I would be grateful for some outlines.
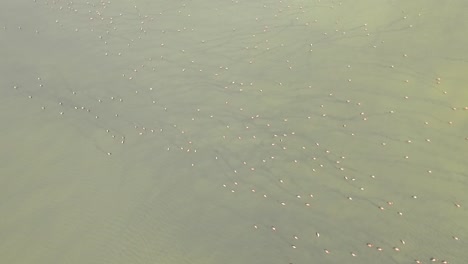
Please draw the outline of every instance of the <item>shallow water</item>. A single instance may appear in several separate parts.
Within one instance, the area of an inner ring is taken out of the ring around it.
[[[467,70],[466,3],[453,0],[449,6],[435,1],[202,1],[18,1],[9,1],[0,12],[0,86],[1,148],[0,155],[0,261],[7,263],[406,263],[466,263],[468,242],[468,164],[468,109]]]

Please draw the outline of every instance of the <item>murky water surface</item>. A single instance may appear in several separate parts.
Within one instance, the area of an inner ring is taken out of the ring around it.
[[[8,0],[0,9],[0,237],[0,263],[225,263],[294,264],[317,263],[468,263],[468,57],[467,18],[468,6],[462,0],[445,3],[438,1],[360,0],[346,1],[228,1],[132,0],[113,1]]]

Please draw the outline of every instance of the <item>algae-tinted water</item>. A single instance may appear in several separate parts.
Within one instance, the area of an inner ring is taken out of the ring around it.
[[[0,158],[0,259],[2,263],[361,263],[466,262],[468,243],[468,191],[468,117],[466,8],[463,1],[367,1],[71,1],[23,0],[4,3],[0,12],[0,110],[1,123]]]

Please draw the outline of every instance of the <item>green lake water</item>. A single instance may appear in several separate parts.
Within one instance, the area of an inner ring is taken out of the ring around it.
[[[416,263],[468,263],[468,22],[468,5],[462,0],[445,1],[425,0],[284,1],[78,0],[6,0],[0,10],[0,263],[143,263],[195,264]]]

